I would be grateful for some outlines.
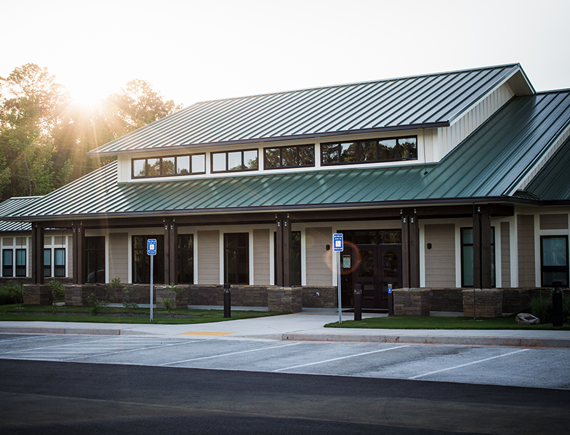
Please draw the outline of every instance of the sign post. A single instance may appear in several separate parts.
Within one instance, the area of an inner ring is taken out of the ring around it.
[[[150,257],[150,322],[153,322],[153,265],[153,259],[156,254],[157,250],[157,239],[147,239],[147,253]]]
[[[333,249],[337,256],[337,274],[338,302],[339,324],[342,324],[342,312],[341,289],[341,253],[344,249],[343,242],[343,233],[334,233],[333,236]]]

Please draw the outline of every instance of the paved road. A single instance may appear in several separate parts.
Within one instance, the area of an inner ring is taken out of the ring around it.
[[[218,338],[207,339],[191,336],[166,338],[138,336],[114,336],[28,335],[0,334],[0,359],[154,366],[161,367],[326,375],[366,378],[399,379],[545,388],[570,389],[570,349],[555,349],[521,348],[365,343],[294,342],[269,340],[242,340]]]
[[[153,434],[305,434],[405,434],[494,433],[519,435],[544,433],[567,434],[569,425],[570,391],[450,383],[368,378],[164,367],[2,360],[0,364],[0,433],[5,434]]]

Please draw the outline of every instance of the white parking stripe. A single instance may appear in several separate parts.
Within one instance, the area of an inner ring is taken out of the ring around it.
[[[66,346],[73,346],[77,345],[77,343],[66,343],[64,344],[60,344],[49,346],[40,347],[28,349],[19,350],[15,350],[4,352],[0,352],[0,356],[12,353],[21,352],[25,352],[37,350],[48,349],[56,348]],[[109,339],[99,339],[101,340],[85,341],[78,344],[85,344],[86,344],[98,342],[107,340]]]
[[[199,341],[204,341],[202,340],[192,340],[194,341],[185,340],[184,342],[180,342],[172,344],[161,345],[155,346],[139,347],[131,349],[125,349],[111,352],[101,353],[93,353],[73,358],[66,358],[62,361],[71,361],[88,358],[94,357],[98,357],[130,352],[138,351],[149,350],[167,347],[183,345]]]
[[[283,371],[297,368],[326,363],[360,356],[372,354],[381,352],[409,347],[411,345],[405,345],[401,346],[395,347],[390,348],[377,350],[368,352],[362,353],[341,357],[326,360],[310,363],[299,365],[273,370],[275,372]]]
[[[427,376],[438,373],[455,369],[483,362],[511,355],[530,350],[531,349],[523,349],[512,352],[492,357],[487,358],[480,360],[467,363],[456,366],[443,369],[422,374],[407,378],[411,380]]]
[[[298,345],[302,343],[291,343],[291,344],[262,348],[244,351],[241,351],[215,355],[190,359],[167,363],[160,364],[159,366],[164,366],[171,365],[188,362],[208,359],[217,358],[221,357],[234,355],[254,352],[279,348]]]

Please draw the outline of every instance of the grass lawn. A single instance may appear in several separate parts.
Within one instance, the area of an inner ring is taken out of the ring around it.
[[[570,325],[566,324],[561,327],[553,327],[552,324],[536,325],[519,325],[515,323],[515,315],[498,318],[478,318],[474,320],[472,317],[435,317],[413,316],[399,316],[367,318],[360,321],[345,321],[339,326],[338,322],[326,324],[325,327],[338,328],[396,329],[491,329],[495,330],[500,329],[547,330],[570,330]]]
[[[111,323],[136,324],[149,324],[150,308],[139,308],[132,311],[134,315],[145,315],[141,317],[134,317],[126,308],[119,308],[109,307],[105,310],[107,314],[118,314],[118,316],[105,316],[103,312],[95,316],[91,315],[90,307],[58,307],[58,313],[54,314],[51,306],[27,305],[20,311],[18,305],[2,305],[0,309],[0,321],[41,321],[64,322]],[[184,318],[156,317],[158,315],[168,315],[167,310],[154,308],[153,313],[153,324],[192,324],[218,322],[230,320],[244,319],[279,315],[285,313],[261,311],[242,311],[232,310],[230,319],[223,318],[224,310],[196,310],[182,309],[172,310],[172,314],[176,315],[193,316]]]

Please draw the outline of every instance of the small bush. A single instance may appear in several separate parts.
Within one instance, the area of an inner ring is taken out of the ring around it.
[[[530,310],[531,314],[532,314],[540,319],[541,323],[552,323],[552,297],[547,298],[537,297],[530,300]]]
[[[53,301],[54,313],[57,314],[57,303],[64,302],[65,302],[65,289],[61,283],[59,281],[55,280],[51,280],[49,284],[50,288],[52,292]]]
[[[122,291],[123,295],[123,306],[127,309],[128,309],[130,314],[134,314],[133,313],[134,310],[139,308],[138,304],[135,302],[130,301],[132,297],[131,292],[133,291],[133,287],[125,286]]]
[[[19,303],[22,304],[23,300],[23,290],[21,285],[13,282],[9,282],[9,283],[5,285],[0,287],[0,305],[3,305]]]
[[[170,299],[163,299],[163,303],[164,307],[167,311],[171,317],[173,317],[172,310],[175,306],[175,302],[174,302]]]
[[[106,304],[99,300],[98,299],[95,293],[91,293],[87,298],[87,302],[90,307],[91,315],[95,316],[100,312],[102,308],[106,307]]]
[[[570,323],[570,294],[565,294],[567,295],[563,295],[562,301],[563,311],[563,318],[566,323]]]

